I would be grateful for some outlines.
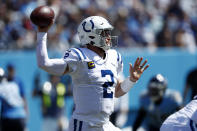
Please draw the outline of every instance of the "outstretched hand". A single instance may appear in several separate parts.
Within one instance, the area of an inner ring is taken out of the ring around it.
[[[140,57],[138,57],[135,62],[133,67],[131,63],[130,64],[130,69],[129,67],[130,75],[130,79],[132,82],[136,82],[141,76],[145,70],[149,67],[149,63],[148,65],[146,65],[147,61],[146,59],[141,65],[141,63],[143,59],[143,57],[138,58]]]

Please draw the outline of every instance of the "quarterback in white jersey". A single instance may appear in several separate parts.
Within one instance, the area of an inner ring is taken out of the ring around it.
[[[197,131],[197,96],[193,98],[195,99],[193,100],[189,103],[183,108],[177,112],[173,114],[166,119],[162,125],[160,129],[160,131]]]
[[[121,130],[113,126],[109,121],[109,115],[113,112],[114,104],[114,97],[119,97],[127,93],[130,89],[140,77],[143,72],[150,66],[146,65],[147,61],[146,59],[142,64],[143,57],[137,59],[134,65],[130,64],[130,76],[122,82],[119,81],[119,75],[123,69],[123,65],[122,61],[121,56],[118,52],[110,48],[117,44],[117,36],[111,36],[111,32],[113,28],[105,18],[98,16],[92,16],[83,20],[80,24],[78,28],[78,33],[82,48],[72,48],[66,51],[63,58],[59,59],[50,59],[48,58],[46,42],[47,40],[47,32],[50,27],[42,28],[38,27],[39,32],[37,35],[38,44],[37,47],[37,60],[39,67],[52,74],[58,75],[71,74],[74,85],[73,88],[73,94],[75,106],[75,109],[69,124],[69,131],[115,131]]]

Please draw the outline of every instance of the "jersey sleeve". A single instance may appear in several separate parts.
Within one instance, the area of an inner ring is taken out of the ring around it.
[[[64,58],[64,60],[67,64],[69,68],[69,73],[72,73],[76,71],[78,66],[78,64],[81,60],[81,57],[76,48],[72,48],[68,50],[64,53],[63,60]]]

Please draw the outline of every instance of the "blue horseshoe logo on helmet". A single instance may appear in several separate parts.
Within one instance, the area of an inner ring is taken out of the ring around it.
[[[90,32],[92,31],[85,28],[86,22],[86,20],[83,24],[82,22],[83,30],[86,32]],[[92,20],[90,20],[90,22],[92,25],[92,30],[94,28],[94,24]]]

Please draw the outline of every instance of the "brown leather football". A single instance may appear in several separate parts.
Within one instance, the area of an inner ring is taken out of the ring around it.
[[[30,15],[30,20],[31,18],[32,23],[40,27],[45,27],[51,24],[53,21],[55,14],[53,10],[48,6],[40,6],[36,8],[32,11]]]

